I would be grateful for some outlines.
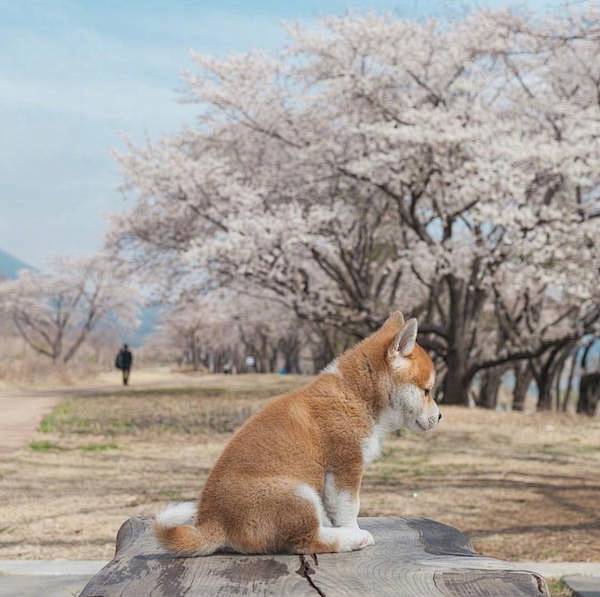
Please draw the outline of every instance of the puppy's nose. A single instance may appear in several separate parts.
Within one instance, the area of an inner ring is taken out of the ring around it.
[[[438,416],[438,420],[439,422],[442,418],[442,416],[441,411]]]

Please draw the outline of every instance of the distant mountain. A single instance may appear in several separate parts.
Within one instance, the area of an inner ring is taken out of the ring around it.
[[[0,249],[0,278],[6,278],[13,279],[17,277],[18,272],[22,269],[34,269],[33,267],[10,254]]]

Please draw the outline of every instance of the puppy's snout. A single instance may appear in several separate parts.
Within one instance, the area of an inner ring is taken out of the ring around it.
[[[442,417],[442,413],[440,412],[438,415],[438,422],[441,421]]]

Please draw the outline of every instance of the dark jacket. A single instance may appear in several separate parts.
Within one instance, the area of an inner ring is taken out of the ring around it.
[[[116,357],[115,366],[119,369],[123,370],[127,370],[131,368],[133,360],[133,356],[130,350],[121,349]]]

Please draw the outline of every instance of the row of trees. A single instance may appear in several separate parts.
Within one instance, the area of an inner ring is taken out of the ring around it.
[[[331,346],[331,334],[325,333],[312,323],[291,318],[288,311],[277,304],[269,304],[221,290],[196,297],[183,299],[164,312],[155,332],[147,343],[147,347],[156,354],[176,355],[180,363],[195,370],[203,368],[216,372],[227,370],[241,372],[250,370],[262,373],[284,371],[288,373],[312,373],[325,367],[331,360],[337,346]],[[246,361],[246,357],[252,357],[254,362],[249,366]]]
[[[449,23],[405,21],[388,15],[349,16],[325,19],[315,29],[289,28],[290,46],[277,57],[254,53],[221,59],[196,55],[199,73],[187,76],[187,100],[199,104],[197,125],[144,147],[132,147],[119,158],[134,205],[127,214],[117,217],[108,243],[139,272],[164,283],[162,290],[177,302],[182,293],[201,295],[212,308],[201,312],[212,318],[222,311],[218,293],[225,291],[229,304],[252,316],[249,325],[275,326],[284,337],[288,328],[318,333],[327,356],[374,330],[394,307],[420,319],[420,342],[434,355],[439,372],[439,397],[446,403],[463,403],[479,389],[478,402],[494,407],[502,375],[513,372],[515,405],[522,405],[527,388],[535,381],[542,408],[557,407],[578,377],[577,370],[591,363],[600,320],[598,228],[600,219],[600,9],[593,1],[561,15],[540,17],[483,11]],[[235,344],[249,328],[238,326]]]

